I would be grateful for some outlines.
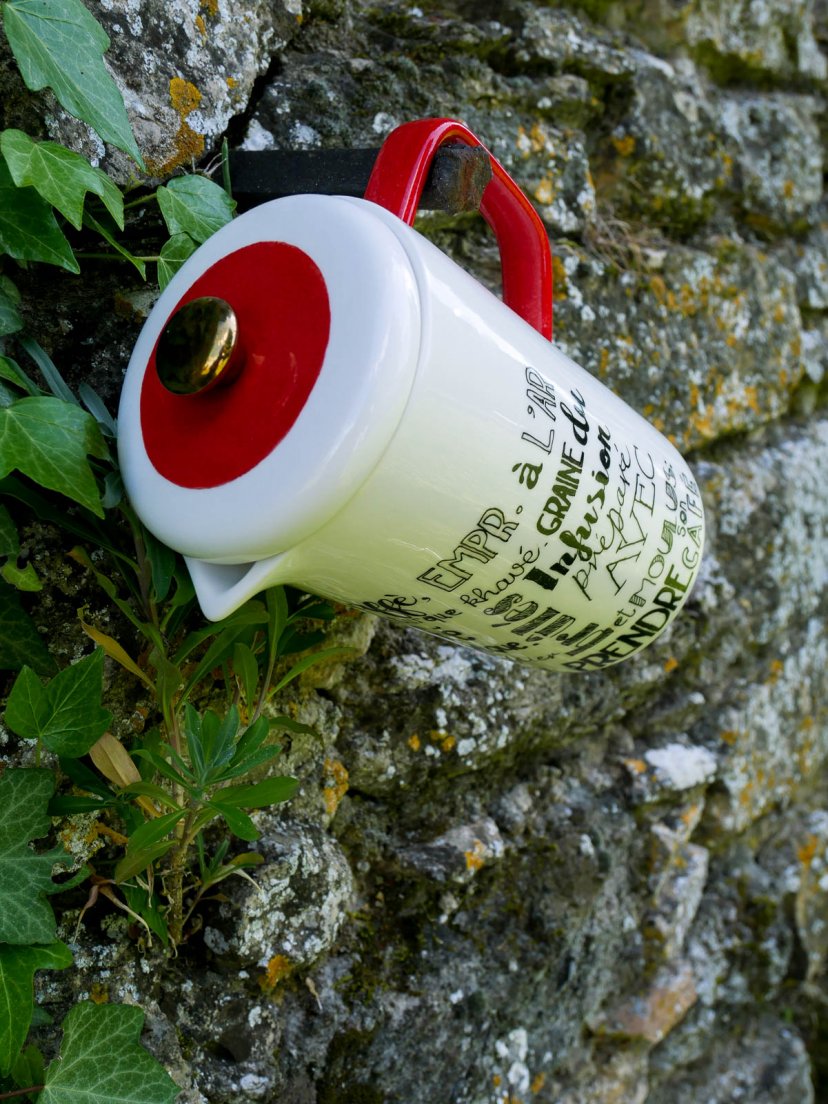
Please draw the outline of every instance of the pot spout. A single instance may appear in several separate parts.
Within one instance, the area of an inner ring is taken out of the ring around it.
[[[287,553],[280,554],[249,563],[227,565],[210,563],[196,558],[184,557],[194,585],[198,601],[203,613],[209,620],[218,621],[230,615],[251,597],[273,585],[288,581],[282,569]]]

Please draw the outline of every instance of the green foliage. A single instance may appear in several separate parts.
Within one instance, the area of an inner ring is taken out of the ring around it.
[[[52,674],[55,669],[55,664],[47,648],[30,618],[21,606],[19,597],[12,587],[0,579],[0,670],[18,669],[27,664],[42,674]]]
[[[43,837],[50,829],[47,807],[55,786],[55,775],[51,770],[31,769],[10,769],[0,779],[0,943],[19,945],[54,942],[55,921],[52,909],[46,898],[59,888],[52,882],[52,870],[55,863],[66,862],[66,853],[60,848],[47,852],[37,853],[29,847],[30,841]]]
[[[225,189],[203,176],[191,175],[174,179],[166,186],[158,188],[156,194],[160,209],[171,237],[162,247],[158,262],[158,281],[162,291],[175,273],[199,245],[232,219],[236,205]]]
[[[35,92],[49,86],[63,107],[73,115],[90,125],[103,139],[130,154],[142,168],[143,163],[129,123],[121,94],[103,63],[102,57],[109,44],[108,36],[80,0],[7,0],[0,4],[6,35],[26,85]]]
[[[27,1046],[18,1056],[11,1070],[13,1082],[20,1089],[43,1084],[45,1073],[45,1064],[42,1054],[35,1045]],[[40,1007],[35,1006],[34,1010],[33,1027]]]
[[[0,251],[19,261],[42,261],[76,273],[81,271],[69,244],[56,221],[50,205],[31,188],[17,188],[5,163],[0,160]]]
[[[180,1090],[155,1059],[139,1043],[144,1016],[142,1011],[134,1006],[97,1004],[84,1000],[71,1009],[63,1023],[64,1034],[59,1057],[45,1071],[45,1086],[38,1098],[39,1104],[173,1104]]]
[[[4,506],[0,505],[0,556],[7,557],[17,555],[19,548],[19,539],[17,530],[8,511]]]
[[[33,980],[35,971],[43,969],[63,969],[72,964],[72,952],[62,943],[56,942],[41,946],[13,946],[0,943],[0,1074],[6,1075],[11,1071],[25,1042],[32,1019],[34,1003],[33,990]]]
[[[171,236],[186,234],[199,245],[232,219],[236,204],[223,188],[203,176],[191,175],[173,179],[167,186],[159,188],[157,192],[158,203]]]
[[[50,396],[23,397],[0,411],[0,479],[14,470],[19,470],[40,485],[63,494],[86,507],[99,516],[103,516],[100,494],[87,457],[106,458],[108,451],[96,422],[85,410]]]
[[[78,230],[82,226],[84,201],[87,193],[91,192],[99,197],[121,230],[124,226],[124,204],[121,192],[105,173],[89,164],[82,156],[53,142],[35,142],[22,131],[9,129],[0,134],[0,147],[16,187],[32,186]]]
[[[129,879],[172,849],[178,843],[184,850],[197,840],[210,821],[221,818],[232,833],[247,841],[258,838],[258,831],[242,808],[260,808],[287,801],[296,792],[297,782],[294,778],[276,777],[254,784],[230,786],[224,784],[244,776],[278,756],[281,747],[266,744],[271,722],[261,717],[241,733],[238,709],[232,705],[223,719],[210,709],[201,715],[187,704],[184,714],[184,732],[189,763],[168,743],[162,742],[154,749],[138,749],[135,754],[153,767],[158,774],[180,790],[183,802],[177,805],[162,787],[143,781],[127,785],[122,792],[151,798],[166,806],[172,805],[172,811],[147,821],[131,833],[125,856],[116,867],[114,878],[117,883]],[[186,819],[183,830],[178,836],[170,835]]]
[[[93,653],[59,673],[44,687],[37,675],[28,667],[24,667],[17,679],[8,698],[5,719],[11,729],[24,738],[40,740],[46,748],[61,756],[75,758],[85,755],[107,729],[113,717],[101,705],[104,653],[97,648]]]
[[[23,321],[18,309],[21,299],[20,294],[12,281],[0,275],[0,337],[15,333],[23,328]]]
[[[80,1004],[66,1016],[61,1056],[46,1069],[38,1047],[26,1044],[30,1028],[49,1019],[32,1001],[35,971],[66,968],[71,955],[55,938],[56,922],[48,897],[88,877],[86,868],[58,886],[52,871],[68,859],[61,849],[38,851],[31,845],[50,831],[50,818],[89,812],[102,819],[110,843],[96,855],[87,907],[108,898],[171,952],[198,927],[191,919],[203,897],[221,882],[261,863],[262,856],[237,845],[258,837],[251,811],[288,801],[297,791],[296,779],[268,773],[280,752],[272,731],[313,732],[292,718],[265,715],[274,695],[314,664],[344,653],[343,649],[319,648],[324,634],[306,623],[333,616],[327,604],[277,588],[215,625],[187,624],[195,602],[192,583],[180,558],[145,531],[122,498],[120,475],[105,440],[116,436],[115,421],[99,397],[84,383],[75,394],[25,326],[26,312],[15,283],[0,271],[0,492],[12,508],[0,505],[0,668],[19,671],[7,701],[4,721],[16,734],[59,756],[60,770],[7,769],[0,779],[0,1094],[37,1097],[40,1104],[171,1104],[179,1090],[138,1042],[143,1016],[134,1008]],[[233,217],[235,205],[228,191],[200,175],[182,176],[125,204],[120,189],[76,152],[12,129],[0,133],[0,267],[41,261],[77,274],[81,261],[127,261],[143,276],[154,261],[162,288],[194,250]],[[24,80],[33,91],[49,86],[66,109],[141,163],[121,96],[101,61],[109,40],[81,0],[0,0],[2,24]],[[98,645],[91,654],[59,672],[18,594],[42,586],[33,567],[22,558],[17,526],[36,516],[82,543],[69,554],[100,587],[116,616],[97,627],[86,609],[79,611],[81,627]],[[125,747],[109,732],[111,717],[102,702],[105,656],[137,681],[155,712],[147,730]],[[156,256],[136,256],[122,239],[134,209],[156,202],[171,237]],[[104,253],[81,253],[90,235],[100,239]]]
[[[161,250],[158,263],[158,278],[159,288],[163,291],[166,287],[175,273],[192,254],[198,246],[195,240],[185,233],[179,233],[173,235],[164,245]]]
[[[19,536],[15,525],[8,511],[4,506],[0,505],[0,559],[5,558],[7,562],[0,569],[0,573],[6,581],[20,590],[27,591],[36,591],[41,589],[42,585],[30,563],[21,569],[17,565],[16,561],[19,551]]]

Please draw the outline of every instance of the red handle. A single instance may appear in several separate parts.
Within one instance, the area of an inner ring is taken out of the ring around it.
[[[501,257],[504,302],[549,340],[552,336],[552,267],[549,240],[541,219],[523,192],[493,155],[487,150],[494,175],[484,192],[479,210],[495,234]],[[486,148],[463,123],[449,119],[424,119],[400,125],[386,138],[375,163],[364,197],[384,207],[408,224],[412,225],[434,154],[442,144],[458,141],[470,146]]]

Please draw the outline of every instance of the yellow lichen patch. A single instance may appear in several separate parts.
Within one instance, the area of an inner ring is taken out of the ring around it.
[[[689,419],[692,426],[696,433],[703,438],[711,438],[715,436],[714,419],[714,411],[712,407],[703,407],[701,412],[693,411],[690,415]]]
[[[539,123],[535,123],[528,132],[521,124],[518,128],[516,145],[523,157],[527,158],[533,153],[538,153],[548,148],[548,136]]]
[[[622,137],[613,137],[612,142],[619,155],[623,157],[629,157],[634,151],[636,143],[634,136],[630,135],[626,135]]]
[[[681,813],[679,818],[685,826],[692,830],[698,822],[703,808],[699,802],[689,804]]]
[[[769,684],[773,684],[778,680],[779,676],[784,669],[784,665],[782,661],[778,659],[774,659],[770,665],[770,673],[767,681]]]
[[[674,657],[671,656],[665,661],[664,666],[665,673],[669,673],[678,668],[679,664],[678,660]]]
[[[127,837],[100,821],[95,821],[91,826],[86,837],[86,842],[91,843],[101,836],[102,836],[121,846],[126,846],[129,842]]]
[[[495,1088],[499,1087],[502,1081],[502,1078],[500,1074],[495,1073],[492,1078],[492,1083]]]
[[[180,121],[178,130],[173,140],[174,152],[164,163],[148,162],[149,171],[154,175],[163,176],[171,172],[180,165],[198,160],[203,153],[205,144],[204,135],[198,133],[190,125],[186,118],[201,104],[202,94],[195,85],[177,76],[170,79],[169,89],[171,105],[179,116]]]
[[[238,86],[238,82],[233,76],[229,76],[225,78],[228,88],[233,89]]]
[[[606,376],[610,355],[609,351],[606,347],[602,347],[599,354],[598,372],[600,378]]]
[[[725,730],[720,733],[720,738],[729,746],[733,746],[738,742],[740,733],[734,730]]]
[[[534,196],[537,201],[544,205],[548,205],[553,202],[554,194],[552,180],[548,177],[543,177],[534,190]]]
[[[795,187],[794,180],[789,179],[784,182],[782,190],[783,194],[786,199],[790,199],[794,196]]]
[[[818,838],[814,835],[810,835],[805,842],[797,848],[797,857],[799,861],[804,867],[809,868],[816,854],[818,843]]]
[[[188,115],[200,105],[202,95],[195,85],[178,77],[172,77],[169,88],[171,104],[182,119]]]
[[[206,39],[207,35],[207,30],[205,22],[203,16],[199,14],[196,16],[195,21],[196,26],[202,37]]]
[[[216,18],[218,15],[218,0],[201,0],[201,7],[207,11],[208,15],[212,18]]]
[[[447,735],[441,742],[440,746],[442,751],[446,753],[450,752],[454,747],[456,743],[456,738],[452,735]]]
[[[649,281],[649,285],[652,292],[659,303],[664,304],[667,302],[668,291],[665,283],[662,277],[658,275],[652,275]]]
[[[285,955],[277,954],[268,961],[265,972],[259,979],[259,986],[266,992],[272,992],[292,971],[293,967],[289,959]]]
[[[559,258],[553,255],[552,260],[554,296],[560,301],[567,300],[567,275],[563,264]]]
[[[755,413],[760,413],[760,407],[759,403],[758,390],[756,386],[751,385],[745,387],[744,393],[747,406]]]
[[[539,1072],[532,1081],[530,1087],[530,1091],[535,1094],[541,1091],[545,1084],[546,1080],[546,1074],[542,1072]]]
[[[421,750],[422,743],[419,736],[415,731],[408,739],[407,743],[411,750],[415,752]]]
[[[99,982],[94,982],[91,987],[89,997],[91,1001],[97,1004],[109,1003],[109,993],[106,986]]]
[[[644,760],[640,759],[624,759],[623,763],[632,773],[640,775],[646,773],[647,766]]]
[[[464,852],[467,869],[471,871],[478,871],[484,864],[485,845],[479,840],[475,840],[472,850]]]
[[[325,772],[329,779],[323,790],[323,798],[328,815],[333,816],[348,789],[349,774],[343,763],[337,760],[326,758],[324,765]]]

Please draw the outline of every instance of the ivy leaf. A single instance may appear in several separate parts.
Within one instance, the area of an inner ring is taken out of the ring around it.
[[[82,224],[84,203],[87,192],[91,192],[100,198],[121,230],[124,225],[123,198],[119,189],[104,172],[94,167],[82,156],[56,143],[48,141],[36,142],[21,130],[7,129],[0,136],[0,147],[14,181],[19,188],[30,184],[50,204],[57,209],[78,231]]]
[[[55,669],[55,663],[31,619],[21,606],[19,599],[14,589],[4,582],[0,581],[0,670],[17,670],[27,664],[43,674],[52,674]]]
[[[43,1083],[45,1063],[42,1054],[36,1046],[30,1045],[19,1055],[14,1064],[11,1074],[14,1083],[20,1088],[25,1088]],[[34,1005],[31,1026],[34,1027],[51,1023],[51,1017],[38,1005]]]
[[[201,244],[232,219],[236,205],[223,188],[205,177],[197,175],[189,175],[173,179],[169,184],[158,188],[156,194],[161,211],[171,235],[188,234],[196,243]]]
[[[9,1073],[22,1048],[29,1030],[34,1008],[33,989],[33,979],[36,969],[62,969],[70,966],[73,960],[71,951],[64,943],[58,942],[42,946],[12,946],[0,943],[0,1073]]]
[[[114,248],[116,252],[136,268],[142,278],[146,280],[146,265],[141,259],[133,254],[117,241],[106,227],[87,212],[84,216],[84,222]]]
[[[28,592],[37,592],[41,590],[43,585],[31,563],[22,568],[12,562],[8,562],[0,569],[0,573],[6,582],[10,584],[18,590]]]
[[[23,321],[17,309],[20,302],[20,295],[14,284],[6,277],[0,275],[0,337],[17,332],[23,327]]]
[[[5,32],[26,85],[33,92],[49,86],[63,107],[73,115],[91,126],[105,142],[109,142],[130,155],[143,168],[143,163],[130,126],[122,96],[103,63],[102,56],[109,45],[109,39],[101,26],[79,0],[8,0],[2,6]]]
[[[36,397],[24,397],[10,406],[0,409],[0,479],[16,468],[40,485],[59,492],[88,508],[99,517],[103,517],[103,510],[95,479],[87,459],[87,454],[103,459],[109,454],[95,419],[79,407],[50,396]]]
[[[160,251],[157,269],[157,276],[160,290],[164,290],[176,272],[197,248],[197,244],[188,233],[179,233],[173,235],[163,246]]]
[[[139,1007],[124,1005],[97,1004],[83,1000],[72,1008],[63,1022],[63,1039],[59,1058],[50,1063],[45,1076],[45,1086],[38,1098],[38,1104],[173,1104],[180,1090],[163,1068],[139,1043],[144,1015]]]
[[[36,396],[43,393],[24,372],[16,362],[6,357],[0,356],[0,378],[9,382],[20,388],[32,396]]]
[[[29,667],[24,667],[15,681],[8,699],[5,716],[6,722],[17,734],[25,738],[42,740],[45,747],[61,756],[78,758],[86,754],[109,727],[113,716],[101,706],[104,652],[97,648],[93,653],[62,671],[45,686]]]
[[[55,773],[45,769],[8,769],[0,780],[0,899],[4,903],[0,913],[0,942],[18,945],[54,942],[55,918],[46,896],[60,889],[52,880],[52,869],[56,862],[68,862],[68,855],[60,848],[39,854],[29,847],[29,841],[44,836],[51,827],[47,807],[55,786]]]
[[[4,161],[0,161],[0,250],[18,261],[41,261],[55,265],[77,274],[80,268],[69,244],[56,222],[51,206],[31,188],[17,188]]]
[[[19,539],[16,527],[8,511],[5,506],[0,505],[0,556],[9,557],[16,557],[19,550]]]

